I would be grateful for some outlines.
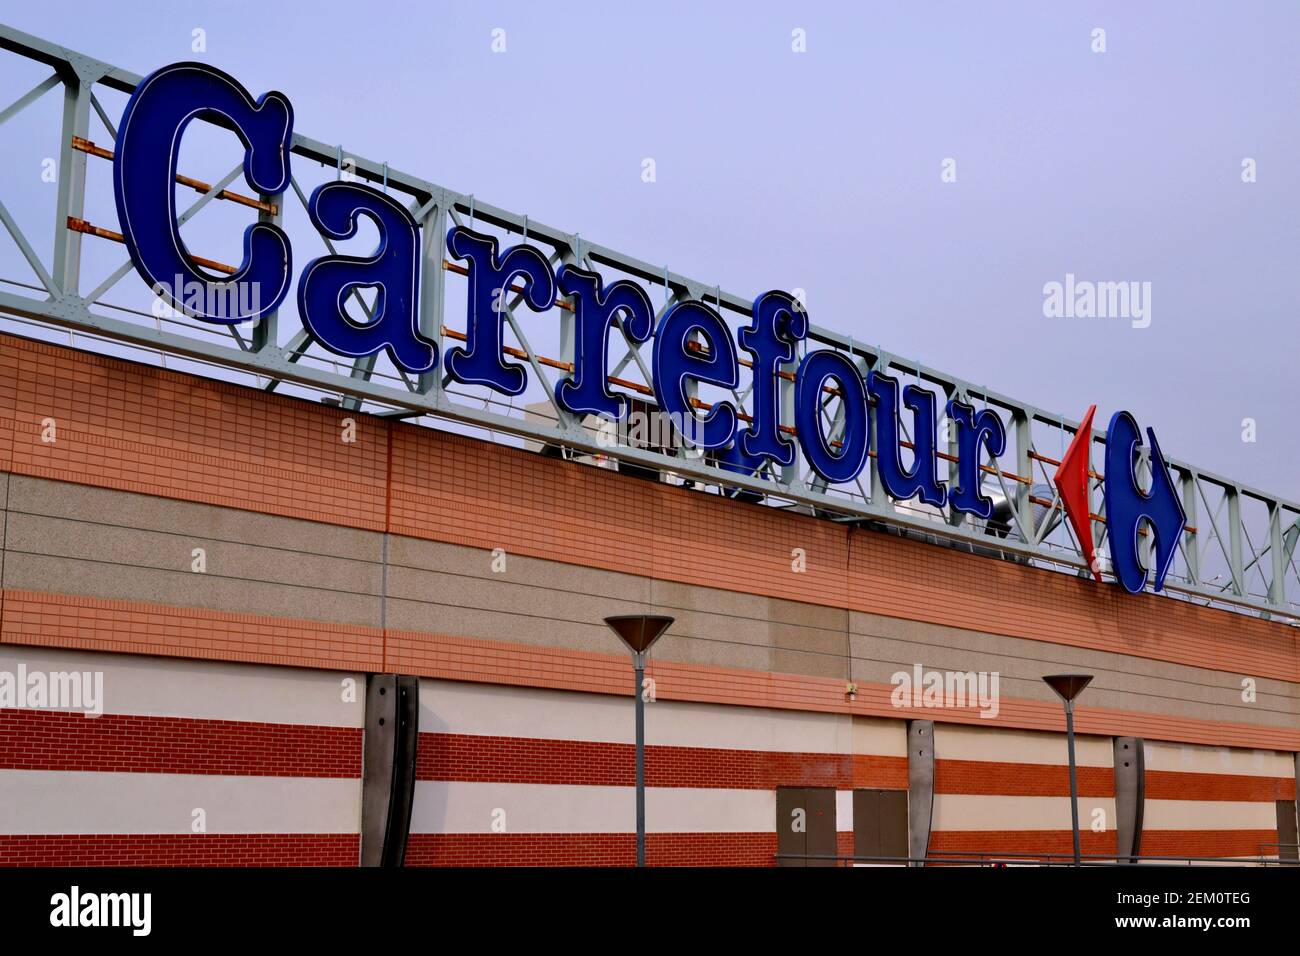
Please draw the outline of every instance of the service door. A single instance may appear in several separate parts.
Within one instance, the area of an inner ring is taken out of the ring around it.
[[[835,866],[837,852],[835,792],[833,788],[782,787],[777,789],[777,853],[791,857],[778,859],[778,864],[785,866]],[[804,857],[818,855],[832,858],[821,860],[809,860]]]
[[[905,858],[908,854],[908,815],[907,790],[858,789],[853,793],[854,855],[858,857],[890,857]],[[867,865],[883,865],[885,860],[866,860]]]
[[[1294,860],[1298,859],[1297,846],[1297,805],[1295,800],[1277,800],[1276,805],[1277,827],[1279,850],[1279,858],[1286,860]]]

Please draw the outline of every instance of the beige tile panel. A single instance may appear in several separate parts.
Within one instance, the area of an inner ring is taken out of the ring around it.
[[[932,831],[1017,831],[1070,830],[1072,823],[1070,797],[993,796],[950,794],[936,794],[932,822]],[[1079,818],[1081,827],[1090,827],[1096,810],[1101,809],[1107,826],[1113,827],[1116,817],[1113,797],[1079,797]]]
[[[1273,830],[1277,824],[1276,808],[1273,801],[1244,802],[1149,799],[1144,802],[1144,831],[1167,830]]]
[[[572,740],[631,744],[634,740],[631,700],[627,698],[548,689],[474,684],[425,678],[421,681],[420,732]],[[661,700],[646,707],[646,741],[650,745],[744,750],[843,754],[850,752],[902,756],[905,752],[904,723],[832,714]]]
[[[89,772],[0,770],[0,834],[190,834],[194,808],[204,809],[208,833],[358,833],[360,822],[361,780],[354,779]]]
[[[1164,771],[1286,778],[1295,777],[1294,754],[1263,750],[1255,750],[1191,744],[1181,744],[1159,741],[1145,741],[1145,766],[1148,771]]]
[[[937,760],[970,760],[1055,765],[1067,764],[1066,748],[1061,734],[942,723],[935,726],[935,754]],[[1113,767],[1112,738],[1076,735],[1076,761],[1079,766]]]
[[[510,833],[626,833],[635,831],[634,787],[523,784],[447,781],[420,781],[416,783],[411,824],[411,833],[492,833],[502,823]],[[689,832],[710,833],[741,832],[770,832],[775,824],[776,799],[773,791],[652,787],[646,792],[646,830],[651,833]]]
[[[29,672],[91,671],[103,673],[104,713],[359,728],[364,724],[365,674],[274,666],[132,655],[0,644],[0,670],[15,674],[20,663]],[[343,683],[351,679],[354,695]]]

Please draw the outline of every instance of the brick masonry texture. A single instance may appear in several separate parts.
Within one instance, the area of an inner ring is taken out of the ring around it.
[[[8,435],[10,447],[0,454],[12,472],[402,534],[684,582],[1286,680],[1300,681],[1295,629],[1152,595],[1133,596],[1077,578],[968,555],[546,458],[516,449],[52,345],[0,335],[0,444]],[[792,575],[789,564],[794,546],[807,551],[807,573]],[[41,442],[41,422],[48,417],[58,422],[58,441]],[[357,442],[341,442],[342,420],[356,420]]]
[[[1264,846],[1277,840],[1275,830],[1147,830],[1142,834],[1141,857],[1244,857],[1277,852]],[[1037,854],[1072,855],[1071,832],[1067,829],[1056,831],[936,831],[931,834],[930,850],[932,854],[958,855]],[[1117,852],[1116,832],[1095,833],[1084,825],[1080,833],[1081,852],[1085,855],[1111,856]]]
[[[939,794],[976,794],[1022,796],[1066,796],[1070,795],[1068,766],[969,760],[939,759],[935,761],[935,792]],[[1081,797],[1114,797],[1114,771],[1108,767],[1079,766],[1077,770],[1078,792]]]
[[[76,595],[55,595],[6,589],[3,593],[1,640],[10,643],[216,660],[268,663],[313,668],[373,671],[383,670],[383,634],[378,629],[172,606],[112,600]]]
[[[1278,800],[1294,800],[1296,796],[1296,781],[1292,778],[1260,776],[1164,771],[1155,771],[1148,769],[1146,773],[1146,795],[1148,799],[1254,802],[1272,802]]]
[[[61,866],[201,866],[224,867],[254,866],[355,866],[359,858],[359,836],[352,834],[149,834],[142,835],[90,834],[86,835],[0,835],[0,867]]]
[[[417,779],[545,784],[634,786],[634,747],[629,744],[439,733],[422,733],[418,744]],[[779,786],[858,787],[906,788],[907,777],[906,757],[869,757],[861,760],[850,754],[798,753],[648,745],[646,749],[646,784],[652,787],[711,788],[774,790]]]
[[[502,834],[411,834],[406,859],[406,866],[630,866],[636,862],[635,834],[506,833]],[[773,866],[776,849],[776,833],[648,833],[646,840],[646,861],[649,866]]]
[[[930,851],[932,855],[962,858],[1020,854],[1043,855],[1072,855],[1073,850],[1071,830],[1003,831],[933,831],[930,838]],[[1086,855],[1114,855],[1117,849],[1116,835],[1113,830],[1098,834],[1085,827],[1081,827],[1080,840],[1081,852]]]
[[[1142,835],[1141,853],[1143,857],[1183,857],[1190,856],[1215,858],[1277,855],[1277,848],[1266,846],[1271,843],[1276,843],[1278,839],[1276,830],[1147,830]]]
[[[420,734],[416,778],[426,780],[570,785],[629,786],[634,785],[634,748],[631,744],[445,733]],[[903,757],[822,753],[800,753],[647,745],[646,752],[647,786],[773,790],[780,786],[907,789],[907,760]],[[1068,767],[1055,765],[939,758],[936,762],[935,793],[1018,796],[1069,796]],[[1288,778],[1147,770],[1148,799],[1272,802],[1295,797],[1295,781]],[[1114,797],[1114,773],[1110,767],[1078,767],[1079,794],[1084,797]]]
[[[0,767],[4,769],[351,778],[361,777],[362,729],[354,728],[109,714],[91,718],[75,713],[28,710],[0,709]]]

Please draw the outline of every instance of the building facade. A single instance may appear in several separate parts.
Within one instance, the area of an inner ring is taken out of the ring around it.
[[[632,668],[603,617],[623,613],[671,614],[676,622],[652,650],[646,699],[649,864],[772,865],[816,856],[993,858],[1071,852],[1070,804],[1062,707],[1040,677],[1063,671],[1095,675],[1076,712],[1082,851],[1107,856],[1277,858],[1295,844],[1300,658],[1293,626],[975,554],[568,461],[540,453],[10,335],[0,336],[1,674],[102,674],[100,716],[34,705],[19,696],[0,709],[0,864],[355,864],[362,860],[371,674],[418,677],[418,730],[406,865],[630,864],[634,860]],[[899,694],[900,678],[919,674],[998,676],[992,701]]]

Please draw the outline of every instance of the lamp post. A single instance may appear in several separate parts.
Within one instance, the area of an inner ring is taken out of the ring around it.
[[[646,615],[623,615],[607,617],[603,620],[619,637],[631,651],[635,675],[635,767],[637,867],[645,867],[645,794],[644,771],[644,702],[642,694],[646,653],[654,642],[674,623],[674,618],[668,616]]]
[[[1072,832],[1074,864],[1079,867],[1081,861],[1078,810],[1078,798],[1073,718],[1073,702],[1092,680],[1092,675],[1062,674],[1044,676],[1043,679],[1063,701],[1066,721],[1072,820]]]

